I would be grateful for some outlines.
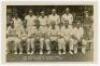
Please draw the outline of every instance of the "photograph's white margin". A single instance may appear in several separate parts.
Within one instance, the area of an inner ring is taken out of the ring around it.
[[[85,1],[81,2],[83,1],[78,2],[74,2],[68,1],[69,2],[63,1],[54,1],[56,2],[44,1],[45,2],[41,1],[37,2],[27,1],[22,2],[24,1],[16,2],[18,1],[14,2],[16,1],[13,2],[14,1],[9,2],[3,2],[2,5],[2,23],[1,24],[3,25],[1,25],[3,29],[1,30],[2,34],[1,33],[2,40],[1,38],[2,44],[1,42],[2,45],[1,46],[2,50],[1,48],[2,57],[0,58],[2,58],[2,62],[5,63],[6,57],[5,53],[6,54],[5,52],[6,48],[6,44],[5,40],[6,42],[5,37],[6,33],[5,35],[6,31],[6,25],[5,27],[6,23],[6,5],[45,5],[43,4],[48,5],[66,5],[64,4],[69,5],[85,5],[89,4],[90,5],[94,5],[94,28],[95,30],[94,33],[95,31],[94,36],[94,44],[95,42],[94,48],[94,52],[95,50],[94,55],[94,62],[92,63],[96,63],[97,61],[96,62],[97,58],[97,51],[98,53],[97,49],[97,45],[98,47],[97,42],[97,26],[98,22],[97,24],[98,21],[97,16],[98,18],[97,13],[98,13],[97,10],[97,2],[83,2]],[[72,63],[75,64],[73,62],[62,62],[60,63],[70,64],[68,63]],[[87,64],[90,62],[82,62],[83,63],[81,64],[87,63]],[[31,63],[35,63],[35,62],[28,62]],[[81,62],[74,62],[77,63],[81,63]],[[22,62],[20,63],[24,63],[26,62]],[[36,62],[36,64],[37,63],[39,62]],[[45,62],[48,63],[50,62]]]

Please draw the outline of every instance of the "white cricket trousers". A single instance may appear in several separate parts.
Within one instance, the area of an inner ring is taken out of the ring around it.
[[[59,50],[63,49],[63,51],[66,51],[66,43],[64,38],[59,38],[58,41],[58,48]]]
[[[46,49],[46,50],[50,51],[51,50],[50,45],[50,39],[45,39]]]
[[[27,41],[27,52],[30,51],[31,48],[33,52],[34,50],[34,45],[35,39],[33,38],[28,38]]]
[[[13,41],[15,45],[15,37],[8,37],[7,40],[7,49],[6,49],[9,54],[10,50],[11,47],[9,46],[12,41]],[[13,46],[15,46],[14,44]]]
[[[23,49],[22,50],[21,39],[19,38],[15,38],[14,50],[15,51],[17,51],[18,48],[21,53]]]
[[[45,39],[44,41],[44,38],[40,38],[40,50],[44,50],[43,49],[44,44],[46,44],[46,50],[50,50],[50,39]]]
[[[83,39],[82,42],[82,46],[81,50],[84,54],[85,53],[87,44],[88,44],[87,40]]]
[[[77,46],[78,41],[76,40],[71,38],[69,41],[69,51],[75,50],[73,51],[76,53],[77,53],[78,45]]]
[[[40,38],[40,50],[43,50],[44,42],[44,38]]]

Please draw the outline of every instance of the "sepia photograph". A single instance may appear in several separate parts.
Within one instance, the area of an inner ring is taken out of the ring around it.
[[[5,35],[6,36],[5,39],[6,44],[5,45],[6,51],[5,49],[6,57],[6,62],[93,62],[94,60],[94,54],[95,50],[94,49],[94,45],[96,45],[94,42],[94,19],[94,5],[92,4],[70,4],[70,5],[66,3],[67,4],[53,4],[49,5],[45,4],[39,4],[37,5],[33,3],[33,5],[20,5],[22,4],[16,5],[6,5],[6,16],[4,17],[6,21],[5,26],[6,26]]]

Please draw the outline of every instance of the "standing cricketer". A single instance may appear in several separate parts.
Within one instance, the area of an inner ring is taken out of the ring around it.
[[[34,40],[34,35],[36,32],[36,25],[35,27],[36,23],[37,17],[34,15],[32,9],[30,9],[29,12],[29,14],[25,16],[25,20],[27,25],[27,31],[28,35],[27,44],[27,54],[34,54],[34,44],[35,38]],[[29,50],[32,49],[31,51]]]
[[[46,30],[47,25],[46,27],[47,23],[47,15],[46,17],[44,11],[42,11],[41,14],[38,19],[40,24],[39,30],[40,32],[40,36],[41,34],[40,39],[40,54],[43,54],[43,48],[45,41],[45,35],[47,28]]]
[[[12,18],[13,23],[14,21],[14,25],[15,31],[17,36],[15,40],[17,40],[15,42],[15,46],[14,51],[15,49],[15,54],[17,54],[17,50],[19,47],[19,54],[22,54],[23,50],[22,51],[21,39],[21,35],[23,27],[22,22],[23,21],[19,18],[17,13],[15,13],[14,18]]]
[[[34,54],[35,49],[34,48],[35,42],[35,38],[37,30],[36,26],[31,26],[27,28],[27,32],[28,36],[27,41],[27,54]],[[30,50],[31,48],[31,52]]]
[[[25,16],[25,21],[27,25],[27,28],[31,26],[34,26],[36,23],[37,18],[33,13],[32,9],[30,9],[28,15]]]
[[[52,9],[52,11],[51,15],[48,16],[48,24],[52,25],[50,24],[54,23],[56,25],[58,25],[60,22],[60,16],[56,13],[56,9]]]
[[[61,18],[61,22],[64,24],[69,23],[67,24],[72,24],[73,22],[73,16],[70,12],[69,8],[67,8],[66,7],[65,12],[62,16]]]

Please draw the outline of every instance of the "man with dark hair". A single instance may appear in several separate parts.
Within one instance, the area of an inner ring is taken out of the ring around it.
[[[51,45],[53,49],[57,50],[57,45],[58,39],[57,41],[58,38],[59,26],[54,24],[53,22],[52,25],[50,27],[50,40],[52,45]]]
[[[67,8],[66,7],[65,12],[62,16],[61,19],[61,21],[64,25],[65,23],[72,24],[73,22],[73,16],[70,12],[69,8]]]
[[[44,11],[41,11],[41,14],[38,19],[40,24],[39,30],[40,32],[40,36],[41,34],[40,39],[40,54],[43,54],[43,48],[45,40],[45,39],[46,30],[49,30],[45,28],[48,26],[46,26],[47,24],[47,15],[46,17]]]
[[[16,40],[15,43],[15,47],[14,48],[15,54],[17,54],[17,50],[19,47],[19,54],[22,54],[23,52],[22,46],[21,43],[21,35],[23,30],[23,26],[22,21],[19,17],[17,13],[15,13],[13,18],[12,19],[12,20],[14,24],[14,28],[17,36],[15,40]]]
[[[73,47],[75,55],[78,51],[78,43],[82,41],[83,36],[84,32],[83,25],[82,27],[81,23],[79,19],[76,24],[76,26],[74,26],[73,31],[71,43],[74,45]]]
[[[34,37],[36,32],[37,32],[36,24],[37,26],[36,21],[37,23],[37,18],[33,13],[32,9],[30,9],[28,15],[25,16],[25,20],[27,24],[27,28],[26,29],[28,34],[27,43],[27,54],[34,54],[34,45],[35,37]],[[30,49],[32,49],[31,51],[30,53]]]
[[[56,25],[60,23],[60,16],[56,13],[56,9],[52,9],[52,13],[48,16],[48,24],[50,24],[54,23]]]

